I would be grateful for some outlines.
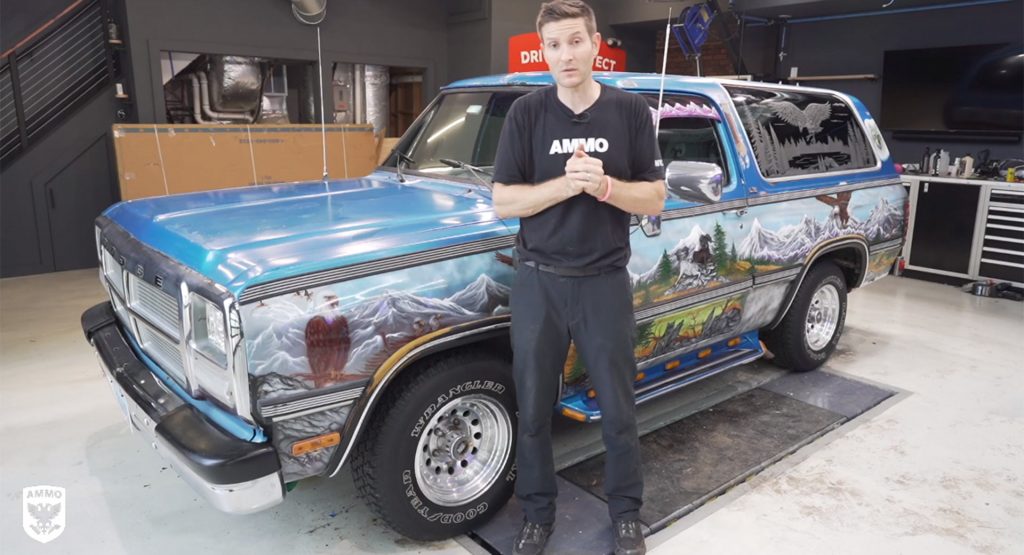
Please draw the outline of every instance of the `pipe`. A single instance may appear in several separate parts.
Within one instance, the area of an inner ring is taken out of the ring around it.
[[[789,19],[787,23],[792,24],[839,20],[863,17],[904,13],[912,13],[935,10],[977,6],[1010,2],[1012,0],[971,0],[960,2],[881,10],[826,16],[820,16]],[[775,22],[758,21],[753,16],[743,16],[746,20],[754,21],[749,26],[756,27],[771,25]]]
[[[311,25],[317,25],[323,21],[326,14],[327,4],[327,0],[291,0],[291,5],[293,14],[299,22]]]
[[[251,114],[239,114],[213,111],[210,107],[209,100],[209,85],[205,72],[199,71],[192,75],[197,75],[200,83],[201,103],[203,112],[210,120],[221,120],[244,121],[250,123],[254,122],[255,116]]]
[[[366,123],[366,99],[365,66],[362,64],[354,64],[353,94],[354,114],[354,124],[360,124]]]
[[[189,77],[192,84],[192,102],[193,116],[197,124],[210,123],[202,118],[201,107],[201,100],[200,83],[195,73],[190,73]]]
[[[368,64],[364,65],[365,101],[366,122],[373,125],[375,134],[383,137],[389,124],[390,115],[389,86],[390,78],[388,66]]]

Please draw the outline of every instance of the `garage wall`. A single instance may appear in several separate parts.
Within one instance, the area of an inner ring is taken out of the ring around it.
[[[491,20],[488,15],[474,20],[451,22],[448,27],[448,78],[446,82],[451,82],[462,79],[484,75],[492,73],[491,67],[491,51],[492,47]]]
[[[791,25],[788,32],[788,53],[780,67],[782,76],[788,76],[790,67],[797,66],[801,75],[857,74],[862,73],[882,76],[884,51],[889,50],[925,48],[1023,41],[1024,29],[1021,24],[1024,2],[1017,0],[1012,2],[920,12]],[[920,158],[925,146],[946,148],[956,157],[990,147],[993,158],[1021,157],[1024,153],[1021,143],[1009,144],[965,143],[940,139],[924,142],[892,139],[887,133],[887,143],[897,162],[914,162]],[[837,81],[814,83],[819,86],[843,91],[858,97],[877,118],[881,115],[881,79],[874,81]],[[764,28],[748,35],[744,51],[747,64],[769,72],[765,52],[774,53],[774,32],[766,32]]]
[[[117,198],[110,130],[118,107],[112,94],[97,94],[92,99],[70,114],[61,128],[47,134],[5,168],[0,176],[0,277],[10,277],[44,272],[68,270],[96,266],[93,220]]]
[[[286,0],[251,0],[247,2],[213,2],[198,0],[133,0],[126,5],[133,66],[135,70],[134,90],[140,122],[163,121],[164,106],[159,60],[160,50],[171,50],[275,57],[299,60],[317,60],[316,28],[298,22],[291,13],[291,4]],[[424,93],[428,101],[448,78],[448,45],[445,3],[441,0],[328,0],[327,19],[320,25],[326,85],[329,81],[330,62],[342,61],[425,68]]]
[[[0,51],[6,51],[53,17],[70,4],[72,0],[34,0],[30,2],[6,2],[0,3]]]

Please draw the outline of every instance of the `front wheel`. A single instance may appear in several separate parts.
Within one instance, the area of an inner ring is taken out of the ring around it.
[[[438,540],[462,534],[479,525],[499,510],[511,496],[514,482],[514,446],[517,428],[515,395],[509,362],[481,353],[462,353],[436,360],[428,366],[409,370],[417,373],[392,385],[357,444],[351,466],[357,488],[375,513],[399,533],[416,540]]]
[[[814,265],[806,276],[788,312],[778,326],[763,335],[765,343],[775,357],[774,362],[782,367],[801,372],[816,369],[826,361],[835,349],[843,330],[847,308],[847,289],[845,280],[839,268],[832,261],[823,261]]]

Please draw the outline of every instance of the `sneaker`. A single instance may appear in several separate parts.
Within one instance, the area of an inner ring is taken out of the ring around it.
[[[646,553],[646,549],[645,542],[641,525],[639,521],[635,520],[623,520],[614,523],[615,541],[615,555],[642,555]]]
[[[514,555],[540,555],[543,551],[546,544],[553,530],[553,524],[536,524],[525,520],[521,529],[514,540],[513,551]]]

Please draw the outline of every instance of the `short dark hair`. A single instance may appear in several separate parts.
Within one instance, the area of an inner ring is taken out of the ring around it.
[[[582,0],[554,0],[549,2],[542,3],[536,22],[537,32],[540,36],[542,27],[549,23],[569,19],[583,18],[588,35],[592,35],[597,32],[595,15],[591,7]]]

